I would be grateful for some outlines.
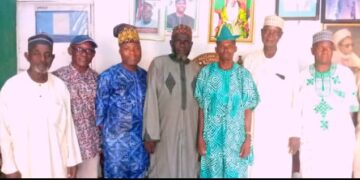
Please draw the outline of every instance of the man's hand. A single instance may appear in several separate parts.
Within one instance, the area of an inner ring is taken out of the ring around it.
[[[19,171],[17,171],[17,172],[9,174],[6,174],[6,178],[21,178],[21,175]]]
[[[241,147],[240,153],[240,157],[243,158],[247,157],[250,153],[251,139],[249,136],[247,136],[244,142]]]
[[[155,152],[156,144],[156,142],[154,141],[145,141],[144,144],[145,148],[148,152],[149,153],[151,154]]]
[[[198,140],[198,144],[197,146],[198,152],[200,155],[201,156],[205,155],[206,153],[206,144],[203,138],[199,137]]]
[[[296,154],[297,150],[298,151],[300,147],[300,138],[298,137],[291,137],[289,140],[289,153],[293,154],[292,155]]]
[[[69,167],[67,167],[67,178],[75,178],[76,176],[76,171],[77,169],[76,164],[75,166]]]

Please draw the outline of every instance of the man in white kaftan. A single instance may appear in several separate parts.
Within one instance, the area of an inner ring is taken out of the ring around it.
[[[74,173],[69,174],[68,170],[73,171],[73,167],[77,164],[81,162],[81,155],[71,115],[70,104],[70,95],[64,82],[47,71],[51,64],[52,50],[52,42],[49,37],[41,35],[37,35],[29,39],[29,43],[33,49],[29,47],[29,51],[26,56],[31,64],[29,70],[16,75],[7,80],[1,91],[0,98],[0,139],[3,162],[2,170],[6,175],[17,174],[16,177],[27,178],[59,178],[74,177]],[[41,76],[45,77],[42,82],[35,82]],[[47,48],[51,43],[51,51]],[[46,63],[47,69],[44,64],[44,61],[50,61]]]
[[[257,86],[260,98],[260,102],[253,112],[253,137],[254,159],[253,165],[250,167],[249,178],[291,178],[292,154],[297,151],[289,149],[289,142],[291,137],[299,137],[299,127],[297,123],[298,117],[295,112],[293,104],[294,98],[297,88],[298,68],[296,62],[284,55],[284,52],[279,51],[276,45],[282,34],[283,20],[277,16],[267,16],[262,31],[262,37],[265,48],[254,53],[247,55],[244,60],[244,67],[250,71]]]

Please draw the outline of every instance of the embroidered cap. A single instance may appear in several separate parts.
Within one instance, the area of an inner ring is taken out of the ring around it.
[[[114,37],[118,38],[119,45],[120,44],[132,42],[139,43],[140,41],[138,33],[136,27],[129,24],[123,23],[114,27],[113,32]]]
[[[234,33],[234,30],[232,25],[228,23],[223,23],[220,27],[217,35],[216,36],[216,41],[233,40],[235,40],[240,36],[236,33]]]
[[[282,19],[281,17],[274,15],[269,15],[271,16],[266,16],[264,22],[264,26],[273,26],[278,27],[282,29],[283,29],[284,23],[283,17]]]
[[[350,31],[348,29],[344,28],[345,29],[341,29],[335,32],[333,36],[333,41],[335,45],[338,45],[339,42],[343,40],[343,39],[347,37],[351,37],[352,35]]]
[[[71,45],[78,45],[82,43],[88,42],[92,43],[93,47],[97,48],[98,47],[94,40],[90,37],[87,35],[77,35],[79,36],[75,36],[72,40],[70,44]]]
[[[53,41],[51,37],[44,33],[40,33],[42,34],[37,34],[28,38],[28,46],[32,46],[36,44],[44,44],[48,45],[52,47],[53,45]]]
[[[333,42],[333,33],[331,31],[327,30],[323,30],[323,31],[318,32],[313,35],[313,44],[314,44],[321,41],[329,41]]]
[[[186,25],[182,24],[175,26],[172,31],[172,37],[179,34],[185,34],[189,36],[192,36],[192,31],[190,27]]]

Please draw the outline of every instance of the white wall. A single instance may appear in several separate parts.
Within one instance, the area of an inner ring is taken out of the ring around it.
[[[117,39],[113,38],[112,31],[114,26],[120,23],[130,23],[130,3],[134,3],[134,0],[94,0],[94,5],[93,30],[91,34],[99,46],[93,62],[92,67],[100,73],[109,67],[121,61],[118,51]],[[313,58],[310,53],[310,49],[313,33],[322,29],[322,25],[318,19],[317,21],[286,21],[284,30],[284,34],[279,44],[280,48],[287,48],[289,53],[293,54],[293,61],[299,61],[300,68],[312,62]],[[210,0],[198,0],[200,4],[197,9],[199,14],[198,26],[198,31],[197,36],[193,37],[193,47],[189,58],[193,58],[202,53],[214,51],[215,43],[208,43]],[[238,43],[238,55],[242,55],[260,48],[262,48],[262,44],[260,35],[260,31],[265,16],[275,14],[275,0],[255,0],[254,31],[253,43]],[[26,51],[26,42],[27,38],[35,33],[34,22],[34,17],[29,15],[29,7],[22,7],[18,12],[18,63],[19,61],[18,70],[26,69],[28,65],[23,56],[24,51]],[[171,53],[171,49],[169,43],[170,37],[167,35],[164,41],[141,40],[142,50],[142,59],[139,65],[147,70],[154,56]],[[56,43],[54,49],[56,56],[51,71],[70,62],[70,57],[66,51],[68,43]]]

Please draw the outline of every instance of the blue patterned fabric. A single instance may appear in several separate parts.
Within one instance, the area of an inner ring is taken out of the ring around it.
[[[104,157],[104,178],[143,178],[146,174],[149,163],[149,157],[144,147],[142,139],[143,109],[146,87],[146,80],[147,72],[139,67],[136,72],[132,72],[124,68],[122,64],[118,64],[113,66],[101,74],[98,79],[98,84],[96,98],[96,114],[97,118],[96,122],[98,126],[102,127],[102,146]]]

